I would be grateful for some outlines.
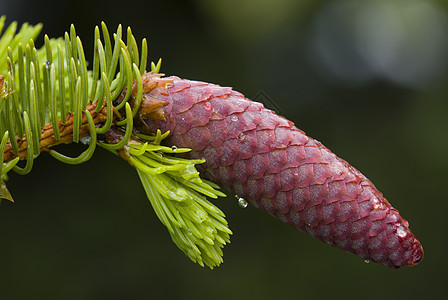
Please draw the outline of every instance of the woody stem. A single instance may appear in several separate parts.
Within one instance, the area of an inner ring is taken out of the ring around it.
[[[59,144],[69,143],[73,142],[73,125],[74,119],[72,113],[69,113],[66,117],[65,123],[58,122],[58,124],[60,135],[60,139],[55,139],[54,130],[51,122],[42,128],[41,137],[39,143],[41,152],[48,152],[50,148]],[[4,159],[4,162],[8,162],[19,156],[21,161],[27,158],[27,148],[28,144],[26,134],[21,138],[17,138],[18,150],[18,154],[14,154],[10,140],[7,144],[3,155]],[[92,115],[95,125],[105,122],[107,118],[107,110],[104,106],[99,112],[95,112],[96,104],[89,104],[86,109]],[[79,136],[81,137],[89,136],[90,132],[86,114],[84,112],[82,118],[82,123],[79,129]]]

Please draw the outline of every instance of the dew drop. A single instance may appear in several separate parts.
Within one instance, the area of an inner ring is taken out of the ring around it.
[[[51,67],[51,65],[49,61],[47,59],[45,66],[48,71]]]
[[[235,122],[238,121],[238,117],[234,115],[234,116],[231,117],[231,120]]]
[[[80,138],[80,142],[85,145],[90,144],[90,136],[88,136]]]
[[[370,260],[364,260],[365,263],[368,264],[370,263]]]
[[[171,147],[172,151],[176,151],[177,149],[178,148],[174,145]]]
[[[238,205],[242,208],[246,208],[248,206],[248,202],[243,198],[236,195],[236,197],[238,200]]]
[[[397,235],[401,238],[407,237],[406,236],[407,234],[405,230],[401,227],[400,226],[397,230]]]
[[[205,102],[204,104],[204,108],[209,111],[210,110],[212,109],[212,104],[209,102]]]
[[[377,211],[378,210],[382,209],[382,203],[375,197],[374,199],[373,197],[372,204],[373,210]]]

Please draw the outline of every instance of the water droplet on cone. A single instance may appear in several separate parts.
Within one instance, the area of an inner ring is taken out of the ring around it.
[[[406,237],[407,233],[404,229],[403,227],[399,227],[397,230],[397,235],[401,238],[402,238]]]
[[[171,146],[172,151],[176,151],[177,149],[177,147],[173,145],[172,148]]]
[[[205,102],[204,104],[204,108],[207,110],[211,110],[212,108],[212,104],[209,102]]]
[[[238,200],[238,205],[242,208],[246,208],[248,206],[248,202],[243,198],[239,197]]]

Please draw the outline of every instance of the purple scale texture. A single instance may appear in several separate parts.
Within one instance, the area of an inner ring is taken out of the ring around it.
[[[410,231],[408,224],[364,175],[334,154],[319,142],[307,136],[290,121],[228,87],[171,77],[162,78],[148,72],[145,82],[164,82],[149,92],[150,96],[166,102],[163,110],[166,121],[145,120],[150,130],[171,131],[170,137],[165,141],[170,145],[192,148],[192,152],[188,153],[188,158],[205,158],[206,163],[197,167],[205,178],[218,184],[229,192],[244,198],[254,206],[328,244],[358,255],[363,259],[393,267],[411,266],[420,262],[423,257],[423,247]]]

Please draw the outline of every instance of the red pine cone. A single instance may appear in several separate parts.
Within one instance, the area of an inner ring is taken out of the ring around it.
[[[186,80],[175,77],[162,78],[158,75],[147,73],[144,77],[146,111],[141,117],[152,132],[157,129],[172,132],[166,142],[171,145],[192,148],[189,157],[206,159],[206,164],[199,166],[204,177],[248,201],[253,205],[313,236],[328,244],[358,255],[363,259],[383,264],[390,267],[412,266],[420,262],[423,257],[423,248],[408,228],[408,224],[364,175],[334,154],[319,142],[307,136],[290,121],[265,108],[262,104],[251,100],[230,88],[202,82]],[[150,103],[155,103],[152,111]]]

